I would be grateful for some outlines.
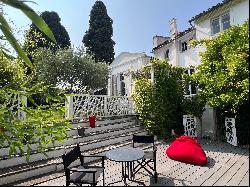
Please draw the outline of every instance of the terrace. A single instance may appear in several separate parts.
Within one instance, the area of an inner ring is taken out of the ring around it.
[[[136,179],[144,182],[146,186],[249,186],[249,149],[236,148],[226,143],[206,141],[203,140],[201,144],[208,158],[208,165],[203,167],[183,163],[169,159],[165,154],[165,150],[170,145],[158,141],[157,160],[157,170],[159,173],[159,178],[158,183],[154,183],[154,180],[142,170],[136,177]],[[58,172],[47,174],[38,178],[31,179],[21,182],[12,184],[12,185],[23,186],[33,185],[42,186],[61,186],[65,185],[65,179],[64,172]],[[106,169],[105,174],[106,176],[105,181],[106,185],[120,179],[121,177],[121,168],[120,164],[105,159],[105,165]],[[129,185],[137,185],[136,183],[130,182]],[[123,186],[123,183],[118,183],[115,185]],[[102,185],[101,179],[98,185]]]
[[[134,113],[129,98],[123,97],[91,96],[80,95],[74,97],[68,98],[69,102],[67,115],[73,115],[76,120],[80,114],[95,110],[101,118],[97,119],[96,128],[89,128],[87,122],[72,123],[72,129],[68,129],[67,133],[70,138],[61,144],[59,143],[47,150],[47,157],[40,153],[36,152],[36,144],[32,145],[33,152],[28,163],[23,156],[14,155],[10,158],[0,160],[0,165],[1,169],[0,176],[0,185],[7,185],[26,186],[30,185],[47,186],[61,186],[65,185],[65,179],[61,156],[70,151],[79,142],[83,155],[106,155],[107,151],[120,147],[132,147],[132,134],[139,134],[143,135],[147,133],[138,121],[137,117]],[[165,150],[169,147],[170,142],[159,141],[156,137],[157,153],[157,162],[158,182],[155,184],[153,178],[144,170],[140,170],[135,179],[143,182],[147,186],[188,186],[192,185],[199,186],[225,185],[240,186],[249,186],[249,148],[244,148],[236,147],[225,142],[200,139],[200,143],[206,154],[208,159],[208,164],[205,166],[197,166],[177,161],[172,160],[165,154]],[[113,183],[121,178],[121,164],[107,159],[105,161],[105,184]],[[85,127],[84,135],[79,136],[79,127]],[[4,147],[0,149],[2,155],[6,153],[8,148]],[[94,164],[101,163],[97,160],[90,159],[89,162]],[[136,183],[128,182],[129,185],[139,185]],[[148,146],[142,146],[141,149],[148,149]],[[124,186],[123,182],[114,185]],[[101,179],[97,185],[103,185]]]

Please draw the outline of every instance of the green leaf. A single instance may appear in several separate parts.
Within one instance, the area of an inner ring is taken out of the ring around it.
[[[16,51],[21,58],[25,61],[26,65],[30,67],[31,68],[33,68],[33,66],[29,59],[26,55],[25,53],[15,38],[12,33],[9,25],[6,21],[4,17],[1,14],[0,16],[0,28],[4,34],[5,36],[12,46]]]
[[[11,0],[0,0],[0,2],[4,2],[3,3],[15,8],[16,8],[22,11],[37,27],[45,34],[55,43],[57,43],[52,32],[48,26],[42,18],[34,12],[35,11],[23,2],[27,2],[28,1]]]

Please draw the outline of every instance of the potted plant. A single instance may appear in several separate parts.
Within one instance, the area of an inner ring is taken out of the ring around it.
[[[79,136],[83,137],[85,134],[85,128],[83,127],[79,127],[77,128],[78,134]]]

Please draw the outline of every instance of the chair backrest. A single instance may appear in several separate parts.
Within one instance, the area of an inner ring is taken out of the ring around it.
[[[63,154],[62,156],[64,168],[67,168],[69,165],[80,157],[81,153],[79,144],[77,144],[77,146],[72,150],[68,153],[67,154]]]
[[[134,148],[134,144],[137,143],[152,143],[154,146],[154,135],[133,135],[133,146]]]

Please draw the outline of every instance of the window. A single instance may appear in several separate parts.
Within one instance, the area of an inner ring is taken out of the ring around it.
[[[169,49],[168,49],[165,54],[165,59],[169,59]]]
[[[225,14],[217,18],[212,20],[211,24],[212,30],[212,35],[214,35],[229,28],[230,28],[231,24],[230,26],[230,14],[228,13]]]
[[[187,50],[187,42],[182,42],[181,45],[181,51],[183,52]]]
[[[187,95],[188,96],[197,94],[197,87],[196,89],[195,85],[191,84],[186,84],[185,87],[185,95]],[[194,69],[190,68],[192,69],[187,69],[185,72],[186,74],[191,75],[194,73]]]
[[[230,28],[230,16],[228,12],[227,14],[223,15],[222,18],[222,29],[225,30],[229,28]]]
[[[125,91],[126,93],[125,88],[124,77],[123,73],[120,73],[120,83],[121,81],[120,87],[121,93],[120,94],[121,96],[125,96]]]

